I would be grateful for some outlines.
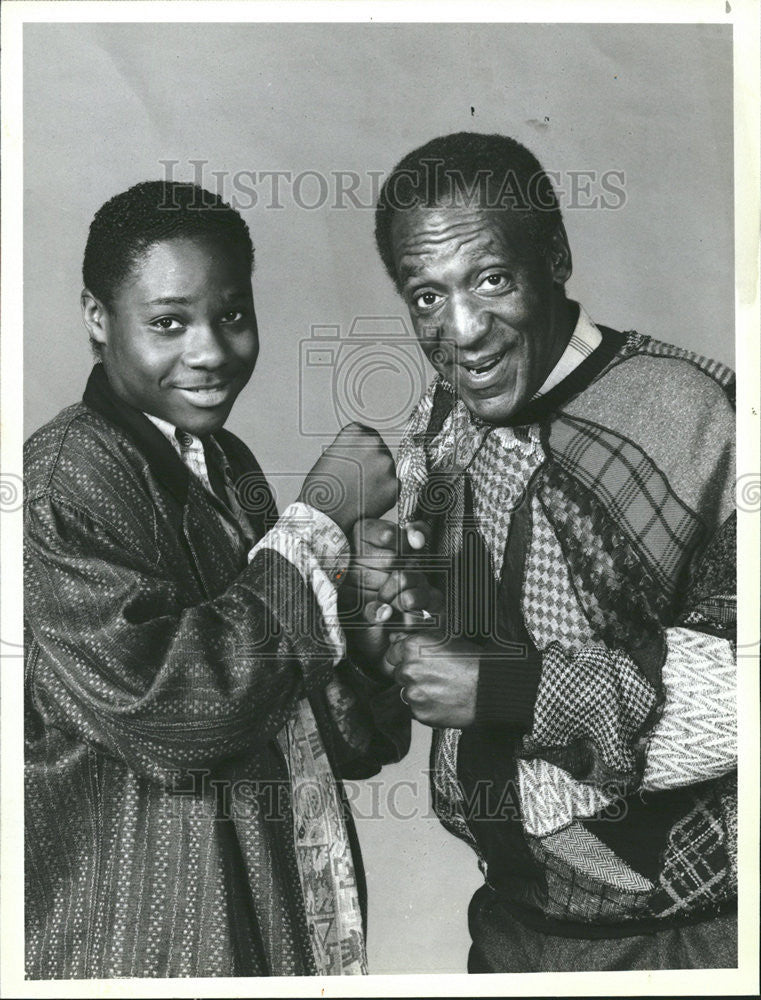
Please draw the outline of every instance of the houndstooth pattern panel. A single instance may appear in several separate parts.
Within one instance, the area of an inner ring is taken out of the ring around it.
[[[597,778],[631,778],[636,774],[638,765],[634,747],[640,730],[656,703],[656,692],[624,650],[609,650],[600,646],[587,645],[574,656],[569,656],[558,643],[553,643],[544,651],[542,674],[534,711],[534,725],[530,736],[525,739],[525,752],[546,755],[546,748],[576,745],[586,747],[585,768],[593,766]],[[568,699],[568,691],[574,691],[574,699]],[[589,760],[593,750],[594,760]]]

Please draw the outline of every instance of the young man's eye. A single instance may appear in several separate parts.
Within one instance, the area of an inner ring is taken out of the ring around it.
[[[174,332],[183,328],[182,322],[175,317],[168,317],[160,317],[154,320],[150,324],[150,326],[162,332]]]
[[[417,309],[422,310],[429,309],[438,304],[441,299],[440,295],[432,291],[424,291],[413,296],[413,303]]]
[[[243,313],[239,310],[230,310],[221,317],[221,322],[229,324],[239,322],[243,317]]]

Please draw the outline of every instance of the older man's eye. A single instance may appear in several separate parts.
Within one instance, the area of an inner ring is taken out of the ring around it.
[[[509,285],[509,280],[507,276],[501,273],[492,273],[485,276],[479,284],[479,289],[487,291],[500,291],[506,289]]]
[[[425,291],[415,296],[413,300],[416,307],[420,309],[428,309],[434,306],[440,301],[441,297],[440,295],[431,291]]]

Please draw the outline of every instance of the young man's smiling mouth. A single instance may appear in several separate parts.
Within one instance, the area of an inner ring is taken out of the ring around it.
[[[217,381],[211,384],[195,385],[179,385],[175,386],[192,404],[203,406],[216,406],[226,401],[229,395],[232,379]]]

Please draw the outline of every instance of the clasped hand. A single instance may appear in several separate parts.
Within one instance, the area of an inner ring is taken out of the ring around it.
[[[339,590],[339,609],[346,636],[349,655],[368,672],[394,680],[400,687],[412,714],[417,720],[429,726],[462,728],[473,723],[475,716],[479,655],[478,647],[464,640],[448,638],[446,631],[444,594],[429,581],[420,563],[430,532],[425,522],[413,522],[402,528],[391,522],[379,519],[365,519],[357,522],[351,536],[352,557],[348,572]]]

